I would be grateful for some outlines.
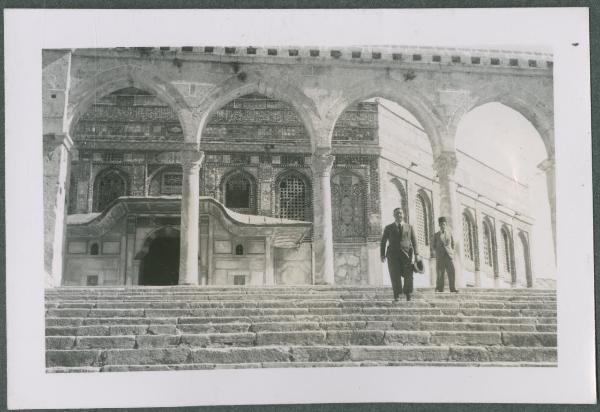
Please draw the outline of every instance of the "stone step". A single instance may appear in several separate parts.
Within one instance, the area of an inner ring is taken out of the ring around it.
[[[163,295],[156,294],[150,295],[126,295],[116,296],[98,295],[94,296],[86,295],[46,296],[47,302],[60,301],[82,302],[99,301],[109,302],[128,301],[142,302],[147,301],[175,301],[198,302],[229,301],[249,301],[266,300],[273,301],[282,300],[286,301],[295,300],[307,300],[311,301],[318,300],[392,300],[392,290],[388,292],[373,294],[358,293],[348,294],[292,294],[268,295],[262,296],[257,294],[253,295]],[[464,294],[445,293],[427,294],[416,292],[412,297],[416,300],[422,299],[427,300],[493,301],[506,302],[511,301],[535,303],[540,302],[556,302],[556,296],[552,295],[545,296],[535,295]]]
[[[467,308],[429,308],[411,307],[407,306],[397,306],[392,307],[332,308],[309,307],[303,308],[243,308],[221,309],[93,309],[82,308],[78,309],[48,309],[47,316],[52,317],[186,317],[247,316],[268,315],[331,315],[358,314],[405,315],[413,314],[424,315],[444,315],[518,317],[556,317],[556,310],[536,309],[489,309]]]
[[[427,331],[343,330],[302,330],[298,331],[268,331],[256,332],[181,334],[100,336],[46,336],[46,349],[119,349],[185,347],[261,346],[284,345],[305,345],[309,346],[322,345],[344,346],[357,345],[434,345],[487,346],[556,347],[556,333],[550,333],[481,331]]]
[[[202,348],[180,347],[165,348],[121,349],[46,350],[46,364],[47,368],[60,367],[102,367],[113,365],[229,364],[320,362],[434,362],[546,362],[557,362],[557,348],[548,347],[466,346],[399,346],[279,346],[220,348]]]
[[[399,367],[468,367],[557,367],[557,362],[458,362],[454,361],[436,362],[414,361],[401,361],[391,362],[387,361],[339,362],[328,361],[330,362],[278,362],[223,364],[211,363],[181,364],[143,365],[109,365],[101,367],[50,367],[45,370],[49,373],[69,373],[104,372],[165,371],[194,370],[231,369],[264,368],[290,368],[357,367],[388,367],[392,366]]]
[[[394,307],[400,305],[389,300],[343,300],[328,300],[308,301],[304,300],[294,301],[277,300],[273,301],[221,301],[199,302],[177,301],[153,301],[125,302],[121,301],[115,302],[100,301],[72,302],[65,302],[59,301],[46,304],[46,309],[178,309],[253,308],[302,308],[306,307],[319,308],[351,308],[374,307]],[[488,301],[490,302],[472,301],[414,300],[406,304],[411,307],[422,308],[454,308],[459,309],[463,308],[470,309],[474,308],[485,309],[529,309],[556,310],[556,305],[552,303],[506,302]]]
[[[438,315],[416,315],[412,314],[406,315],[354,314],[356,315],[281,315],[247,316],[209,317],[103,317],[99,318],[91,317],[46,317],[46,327],[65,326],[76,327],[81,326],[112,325],[116,326],[139,325],[168,325],[214,323],[240,323],[295,322],[367,322],[372,321],[403,322],[407,324],[416,324],[421,321],[445,323],[477,323],[510,324],[545,325],[556,327],[556,317],[497,317]]]
[[[505,324],[473,322],[431,322],[420,320],[418,321],[342,321],[320,322],[311,321],[281,322],[265,322],[197,323],[165,325],[112,325],[74,326],[50,326],[46,328],[46,336],[104,336],[137,335],[176,334],[187,333],[229,333],[275,331],[328,330],[396,330],[461,331],[504,331],[527,332],[556,332],[556,325],[545,325],[510,323]]]

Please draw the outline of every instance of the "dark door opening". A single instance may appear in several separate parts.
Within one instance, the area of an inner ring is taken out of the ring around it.
[[[141,270],[140,285],[153,285],[157,286],[168,285],[177,285],[179,278],[180,237],[158,237],[150,244],[148,252],[142,261]]]

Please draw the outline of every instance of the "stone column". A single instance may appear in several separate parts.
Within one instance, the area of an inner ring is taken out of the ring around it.
[[[315,283],[320,284],[334,284],[335,280],[334,273],[334,258],[332,224],[331,188],[330,179],[331,170],[334,162],[334,156],[331,155],[329,150],[321,151],[317,150],[313,155],[312,160],[313,186],[313,222],[313,244],[315,259]]]
[[[455,282],[457,288],[465,288],[465,281],[462,266],[462,228],[460,216],[460,212],[457,197],[457,186],[455,180],[455,175],[457,164],[456,152],[452,151],[444,151],[434,159],[434,168],[436,171],[439,179],[440,201],[440,216],[446,217],[454,238],[455,250],[455,254],[454,261],[456,273]]]
[[[547,189],[548,197],[550,208],[551,220],[553,239],[554,250],[555,264],[556,262],[556,203],[555,168],[555,159],[556,158],[552,157],[545,160],[538,165],[539,169],[545,172],[546,176],[547,184]]]
[[[199,281],[198,259],[199,253],[199,174],[201,165],[204,158],[204,152],[200,151],[184,151],[182,155],[183,181],[182,186],[180,238],[180,252],[179,285],[197,285]]]
[[[54,287],[62,285],[63,266],[66,232],[66,220],[70,175],[70,153],[73,143],[70,137],[66,134],[48,134],[43,136],[44,162],[44,253],[45,283],[46,287]]]

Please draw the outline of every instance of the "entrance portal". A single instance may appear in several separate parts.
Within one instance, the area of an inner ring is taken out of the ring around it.
[[[141,264],[140,277],[140,285],[153,285],[157,286],[170,285],[177,285],[179,278],[180,237],[157,237],[150,242],[148,252],[144,257]]]

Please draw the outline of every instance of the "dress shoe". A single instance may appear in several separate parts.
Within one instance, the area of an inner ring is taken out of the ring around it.
[[[449,292],[454,293],[459,293],[459,291],[457,290],[452,290]]]
[[[406,294],[406,300],[409,301],[411,300],[411,298],[410,294]]]

